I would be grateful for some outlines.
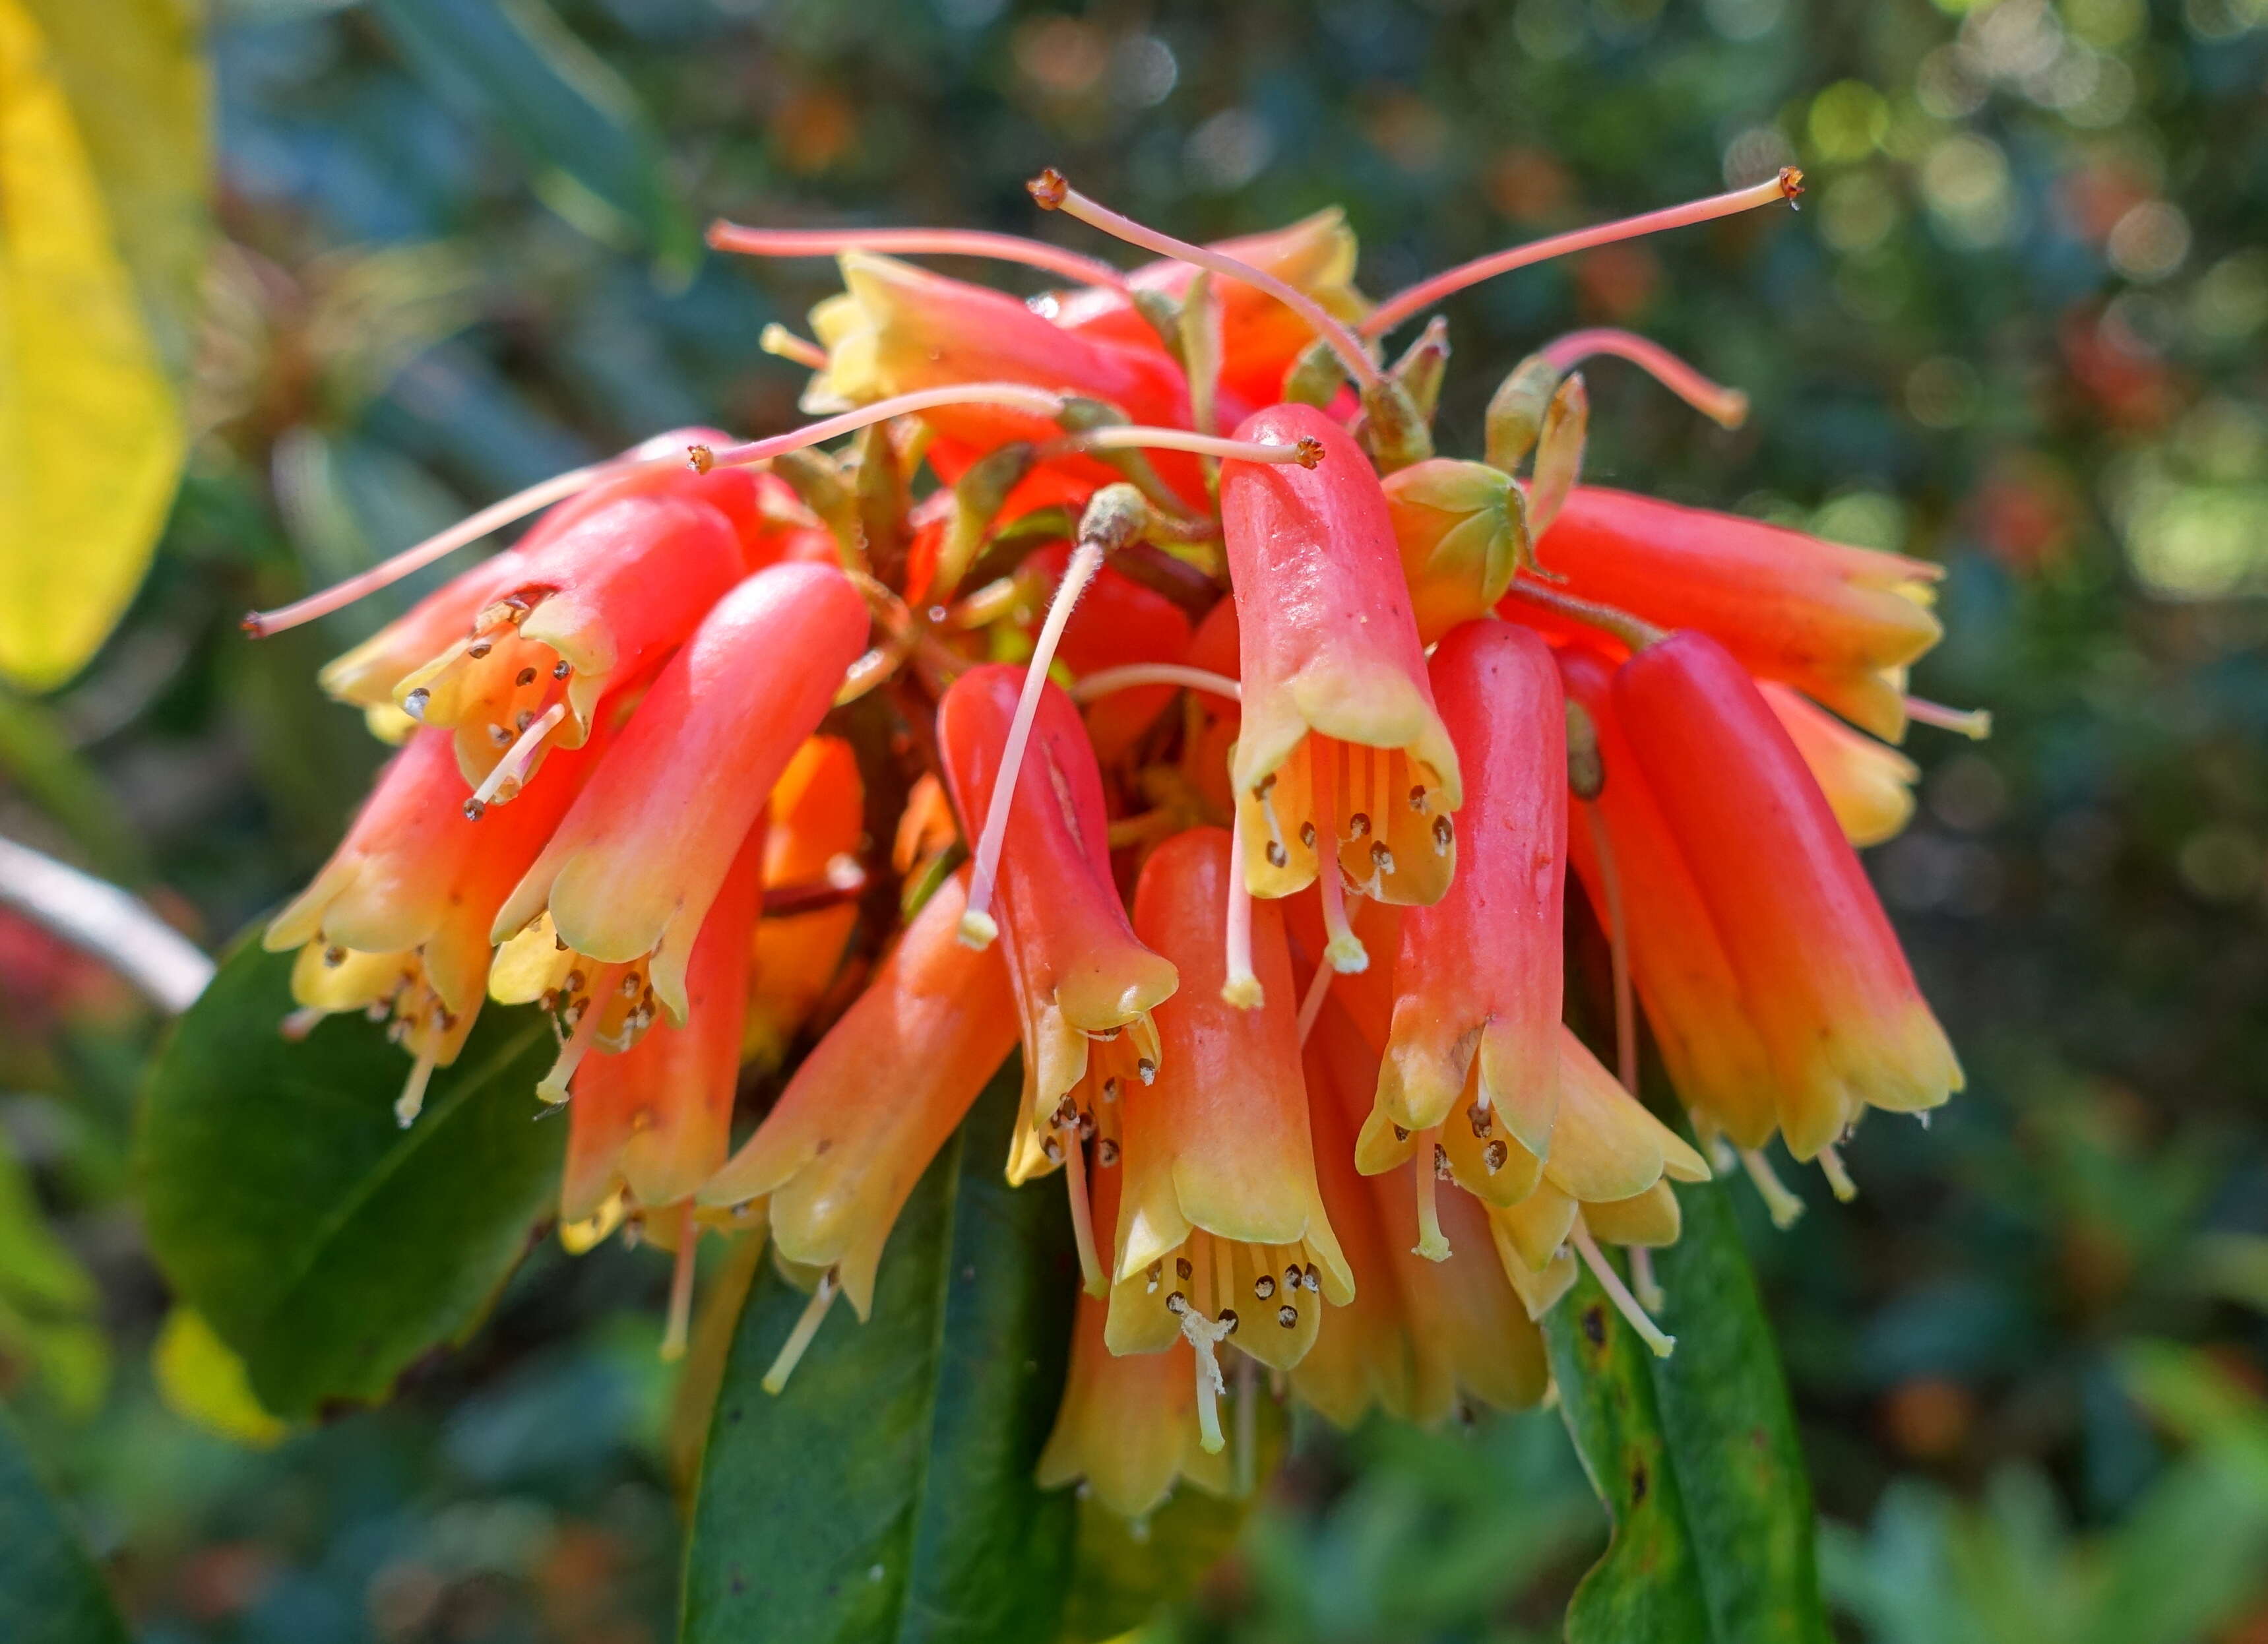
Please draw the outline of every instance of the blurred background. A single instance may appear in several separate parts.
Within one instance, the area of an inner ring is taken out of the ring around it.
[[[1803,213],[1761,213],[1531,270],[1456,299],[1443,449],[1476,454],[1485,397],[1530,345],[1582,322],[1643,328],[1755,398],[1749,427],[1723,434],[1612,361],[1593,368],[1592,477],[1944,562],[1947,641],[1918,675],[1920,694],[1995,715],[1987,743],[1917,727],[1920,812],[1870,866],[1970,1071],[1970,1089],[1928,1131],[1878,1118],[1849,1150],[1864,1195],[1778,1236],[1744,1203],[1815,1473],[1830,1599],[1846,1637],[1880,1641],[2268,1639],[2268,0],[1292,0],[1051,7],[978,0],[211,0],[216,237],[188,359],[188,468],[147,584],[94,663],[54,695],[0,694],[0,831],[137,889],[209,947],[268,910],[322,861],[381,750],[313,689],[312,669],[414,596],[417,585],[266,644],[241,639],[238,615],[335,579],[519,486],[670,426],[707,422],[755,434],[790,424],[803,374],[756,345],[831,288],[827,262],[735,263],[701,250],[703,222],[983,224],[1113,249],[1029,208],[1021,181],[1046,163],[1113,203],[1194,238],[1249,231],[1343,203],[1373,295],[1497,245],[1805,167]],[[120,982],[0,913],[0,1382],[151,1640],[643,1640],[669,1636],[677,1557],[656,1323],[666,1261],[649,1251],[536,1252],[469,1347],[414,1375],[395,1404],[280,1438],[252,1410],[175,1411],[151,1366],[167,1301],[139,1238],[126,1158],[136,1079],[163,1023]],[[1553,1413],[1436,1432],[1298,1428],[1292,1460],[1227,1560],[1154,1632],[1185,1640],[1545,1639],[1604,1528]],[[1027,270],[957,270],[1035,291]]]

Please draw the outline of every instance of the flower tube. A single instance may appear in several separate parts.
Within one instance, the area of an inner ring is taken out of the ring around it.
[[[721,599],[657,677],[612,749],[600,778],[585,790],[497,917],[492,932],[523,997],[559,989],[563,1013],[574,1016],[573,1032],[541,1093],[562,1100],[575,1066],[600,1035],[619,1051],[652,1021],[656,1002],[681,1024],[687,1014],[686,970],[696,935],[736,855],[786,763],[827,710],[844,671],[863,649],[869,623],[865,602],[842,572],[814,564],[783,564],[755,574]]]
[[[1109,874],[1105,803],[1101,775],[1077,711],[1058,687],[1045,683],[1025,748],[1026,765],[1012,792],[998,881],[996,910],[1017,1007],[1024,1052],[1023,1121],[1012,1144],[1007,1178],[1016,1184],[1068,1163],[1084,1268],[1098,1292],[1103,1280],[1091,1232],[1077,1214],[1086,1209],[1084,1139],[1116,1139],[1119,1099],[1128,1084],[1154,1080],[1162,1053],[1152,1014],[1176,988],[1175,967],[1137,940]],[[967,837],[983,830],[1024,679],[1017,668],[990,664],[968,670],[946,693],[936,719],[939,752]]]
[[[1103,1297],[1083,1293],[1078,1301],[1068,1375],[1056,1420],[1036,1466],[1036,1481],[1043,1490],[1083,1481],[1101,1505],[1123,1518],[1139,1521],[1161,1503],[1181,1478],[1214,1495],[1228,1495],[1233,1485],[1231,1459],[1226,1450],[1208,1452],[1199,1441],[1197,1377],[1201,1373],[1192,1346],[1179,1340],[1161,1353],[1123,1355],[1111,1353],[1104,1340],[1108,1305]],[[1091,1222],[1105,1228],[1117,1224],[1122,1171],[1108,1167],[1093,1173]]]
[[[1407,904],[1438,901],[1454,872],[1454,830],[1449,816],[1462,800],[1457,755],[1432,700],[1385,498],[1373,468],[1351,439],[1320,410],[1285,404],[1255,416],[1239,431],[1239,439],[1320,442],[1326,457],[1314,469],[1233,461],[1223,463],[1220,492],[1226,548],[1234,587],[1242,690],[1241,726],[1231,768],[1244,844],[1243,880],[1254,896],[1282,897],[1317,880],[1322,842],[1331,841],[1344,881],[1373,899]],[[1332,918],[1335,968],[1358,969],[1366,958],[1339,917]],[[1341,874],[1320,874],[1327,915],[1337,910]]]
[[[762,878],[767,894],[787,887],[828,881],[854,858],[864,831],[864,786],[850,744],[835,737],[812,737],[798,749],[770,794]],[[764,914],[755,929],[743,1054],[766,1066],[777,1065],[837,974],[858,918],[858,907],[847,900],[840,905],[783,915]]]
[[[292,978],[294,998],[304,1007],[328,1013],[386,1006],[394,1016],[394,1034],[416,1060],[395,1112],[405,1126],[416,1117],[432,1070],[453,1063],[478,1014],[490,970],[490,925],[497,910],[542,847],[599,758],[606,736],[562,759],[562,769],[538,795],[479,825],[462,813],[466,790],[446,731],[418,731],[382,770],[368,800],[333,856],[307,888],[271,921],[261,940],[269,952],[300,947]]]
[[[1939,639],[1942,629],[1928,608],[1940,568],[1906,557],[1833,543],[1760,521],[1595,487],[1577,486],[1535,549],[1537,558],[1570,594],[1624,608],[1662,627],[1697,629],[1719,640],[1753,674],[1789,684],[1886,741],[1901,741],[1905,725],[1904,669]]]
[[[1114,1353],[1157,1353],[1186,1338],[1211,1374],[1198,1408],[1208,1449],[1218,1449],[1216,1345],[1226,1339],[1263,1364],[1288,1370],[1314,1342],[1322,1301],[1343,1307],[1353,1298],[1353,1282],[1318,1191],[1292,993],[1291,969],[1278,910],[1265,903],[1253,910],[1253,956],[1267,1003],[1242,1012],[1220,998],[1226,969],[1218,937],[1235,881],[1228,834],[1215,828],[1178,834],[1151,854],[1136,888],[1136,934],[1179,969],[1183,986],[1156,1015],[1162,1049],[1156,1081],[1126,1090],[1122,1115],[1124,1180],[1106,1340]]]
[[[1612,694],[1617,716],[1648,785],[1674,823],[1777,1074],[1780,1128],[1793,1154],[1808,1161],[1830,1144],[1869,1106],[1917,1112],[1941,1104],[1963,1081],[1953,1051],[1916,986],[1896,938],[1815,780],[1738,661],[1712,638],[1689,630],[1639,652],[1616,674]]]
[[[1557,1099],[1557,1034],[1561,1011],[1563,887],[1566,853],[1567,763],[1564,694],[1550,650],[1535,634],[1498,621],[1460,625],[1441,642],[1429,665],[1430,681],[1468,783],[1464,852],[1456,878],[1440,902],[1403,914],[1391,1033],[1377,1080],[1373,1122],[1414,1132],[1440,1130],[1468,1088],[1473,1093],[1469,1115],[1443,1132],[1461,1182],[1491,1203],[1513,1203],[1532,1187],[1534,1176],[1506,1170],[1515,1146],[1535,1160],[1550,1156]],[[1432,1171],[1431,1154],[1420,1153],[1417,1168]]]
[[[1854,730],[1792,689],[1767,681],[1757,687],[1817,782],[1851,844],[1862,848],[1884,842],[1902,831],[1914,813],[1913,785],[1919,779],[1920,769],[1899,751]]]

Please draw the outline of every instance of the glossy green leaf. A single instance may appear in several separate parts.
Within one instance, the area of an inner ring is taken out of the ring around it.
[[[534,188],[544,202],[578,227],[601,239],[639,242],[680,271],[688,270],[698,254],[698,236],[666,186],[660,137],[628,84],[572,33],[541,0],[377,0],[372,10],[423,80],[457,102],[491,118],[535,168]]]
[[[806,1301],[770,1266],[756,1279],[733,1336],[703,1462],[689,1536],[680,1636],[692,1644],[778,1639],[806,1644],[931,1640],[1005,1644],[1054,1637],[1071,1559],[1075,1508],[1070,1492],[1040,1492],[1032,1474],[1060,1398],[1078,1276],[1060,1183],[1009,1189],[1001,1176],[1021,1077],[1012,1060],[918,1184],[898,1219],[880,1266],[872,1320],[861,1326],[845,1306],[835,1308],[780,1396],[758,1385]]]
[[[1578,1589],[1566,1621],[1570,1644],[1824,1644],[1829,1636],[1816,1571],[1811,1496],[1770,1327],[1721,1185],[1678,1186],[1685,1227],[1677,1245],[1655,1254],[1656,1273],[1668,1299],[1658,1319],[1678,1341],[1673,1356],[1657,1360],[1624,1322],[1588,1274],[1546,1322],[1547,1339],[1568,1426],[1615,1525],[1608,1551]]]
[[[555,1191],[566,1130],[563,1122],[538,1123],[533,1090],[554,1049],[535,1014],[486,1008],[455,1066],[436,1073],[421,1118],[405,1132],[390,1111],[409,1064],[378,1027],[355,1016],[329,1018],[298,1044],[281,1036],[291,956],[265,954],[250,940],[240,943],[166,1045],[145,1096],[137,1143],[151,1247],[178,1294],[243,1361],[254,1397],[276,1417],[304,1418],[332,1402],[383,1399],[404,1367],[436,1346],[463,1338],[519,1260]]]
[[[0,1410],[0,1637],[13,1644],[125,1644],[128,1634],[110,1601],[101,1576],[38,1479],[12,1419]]]

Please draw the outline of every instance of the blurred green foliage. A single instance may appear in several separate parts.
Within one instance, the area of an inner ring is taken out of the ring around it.
[[[1794,1385],[1839,1620],[1870,1641],[2243,1639],[2261,1630],[2268,1282],[2268,9],[2258,0],[1267,0],[1049,6],[992,0],[214,0],[219,232],[191,388],[191,468],[150,583],[93,666],[41,703],[0,702],[0,830],[139,884],[214,946],[293,888],[323,858],[379,750],[310,687],[312,668],[431,582],[254,646],[234,618],[396,549],[493,496],[663,428],[702,421],[759,432],[792,420],[800,374],[756,345],[829,288],[825,262],[737,265],[695,252],[688,228],[714,212],[770,224],[972,222],[1109,249],[1027,207],[1020,181],[1049,162],[1111,203],[1195,236],[1249,230],[1343,202],[1374,292],[1491,246],[1805,166],[1805,212],[1747,218],[1533,270],[1457,299],[1442,445],[1471,453],[1496,378],[1538,339],[1586,321],[1637,326],[1754,396],[1749,427],[1720,434],[1611,363],[1593,370],[1593,476],[1943,560],[1948,637],[1916,689],[1997,716],[1986,744],[1918,729],[1921,813],[1872,863],[1927,991],[1967,1058],[1971,1087],[1928,1131],[1878,1118],[1849,1150],[1864,1193],[1781,1237],[1739,1205]],[[0,923],[0,1129],[44,1217],[0,1208],[0,1381],[115,1581],[147,1640],[608,1640],[667,1637],[679,1554],[653,1352],[666,1264],[642,1252],[538,1253],[465,1352],[412,1370],[398,1402],[251,1451],[173,1415],[145,1366],[167,1302],[140,1235],[124,1152],[134,1087],[157,1027],[113,980],[15,923]],[[1434,1434],[1295,1426],[1291,1464],[1226,1563],[1157,1631],[1182,1640],[1548,1638],[1603,1528],[1552,1413]]]

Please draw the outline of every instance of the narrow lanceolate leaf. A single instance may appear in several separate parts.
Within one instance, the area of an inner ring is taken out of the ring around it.
[[[202,85],[193,31],[174,8],[110,0],[77,0],[70,6],[0,0],[0,675],[40,689],[70,677],[102,642],[139,583],[168,511],[185,450],[184,422],[158,335],[180,332],[182,310],[158,295],[177,283],[170,269],[197,254],[153,251],[144,286],[123,247],[146,225],[160,235],[202,210]]]
[[[869,1323],[836,1305],[779,1396],[759,1384],[804,1309],[806,1297],[768,1266],[751,1289],[729,1349],[698,1483],[687,1557],[680,1639],[692,1644],[779,1639],[809,1644],[926,1640],[1010,1644],[1053,1637],[1072,1554],[1074,1507],[1069,1492],[1041,1493],[1032,1474],[1061,1394],[1078,1275],[1060,1182],[1009,1189],[1001,1177],[1021,1080],[1012,1059],[914,1191],[889,1237]]]
[[[100,1575],[40,1484],[13,1421],[0,1410],[0,1637],[13,1644],[125,1644],[128,1634],[110,1601]]]
[[[420,1119],[405,1132],[391,1110],[410,1064],[379,1027],[354,1016],[328,1019],[298,1044],[281,1036],[291,960],[245,942],[229,958],[162,1051],[144,1102],[137,1146],[151,1247],[178,1294],[240,1360],[258,1404],[280,1418],[308,1417],[332,1402],[382,1399],[409,1362],[468,1333],[522,1254],[556,1192],[565,1123],[539,1123],[533,1092],[555,1049],[534,1013],[487,1007],[455,1066],[436,1073]]]
[[[1678,1343],[1668,1360],[1655,1359],[1587,1276],[1547,1321],[1547,1339],[1568,1426],[1615,1525],[1608,1551],[1578,1590],[1566,1622],[1570,1644],[1823,1644],[1830,1636],[1815,1568],[1810,1492],[1770,1329],[1721,1185],[1678,1186],[1684,1230],[1677,1246],[1655,1254],[1656,1274],[1668,1299],[1658,1318]]]

